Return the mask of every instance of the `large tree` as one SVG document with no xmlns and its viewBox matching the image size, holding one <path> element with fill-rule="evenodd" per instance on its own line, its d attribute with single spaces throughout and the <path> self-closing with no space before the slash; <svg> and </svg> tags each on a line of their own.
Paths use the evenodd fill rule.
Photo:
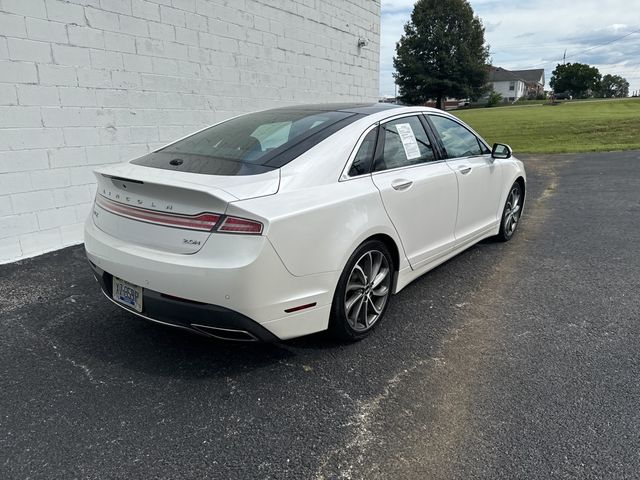
<svg viewBox="0 0 640 480">
<path fill-rule="evenodd" d="M 599 93 L 602 98 L 620 98 L 627 97 L 629 93 L 629 82 L 621 76 L 606 74 L 601 79 Z"/>
<path fill-rule="evenodd" d="M 419 104 L 435 99 L 438 108 L 442 108 L 444 97 L 468 98 L 478 98 L 484 92 L 487 82 L 487 65 L 489 57 L 489 47 L 485 46 L 484 31 L 481 21 L 474 13 L 468 1 L 464 0 L 418 0 L 415 4 L 410 20 L 404 27 L 404 34 L 396 46 L 396 55 L 393 61 L 396 71 L 394 75 L 400 90 L 400 101 L 409 104 Z"/>
<path fill-rule="evenodd" d="M 595 67 L 586 64 L 576 63 L 568 63 L 566 64 L 558 64 L 553 71 L 550 81 L 550 85 L 556 93 L 563 93 L 568 92 L 575 98 L 585 98 L 593 96 L 599 88 L 601 76 L 599 70 Z"/>
</svg>

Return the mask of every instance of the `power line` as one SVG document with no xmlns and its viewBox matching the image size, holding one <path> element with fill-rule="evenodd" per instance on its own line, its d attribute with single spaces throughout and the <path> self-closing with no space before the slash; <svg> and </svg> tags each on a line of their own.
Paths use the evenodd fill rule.
<svg viewBox="0 0 640 480">
<path fill-rule="evenodd" d="M 581 52 L 571 55 L 567 58 L 572 58 L 594 49 L 597 48 L 611 44 L 624 39 L 636 33 L 640 32 L 640 29 L 633 31 L 623 36 L 605 43 L 593 46 L 586 49 Z"/>
<path fill-rule="evenodd" d="M 590 47 L 580 52 L 568 56 L 564 59 L 574 58 L 587 52 L 603 46 L 609 45 L 624 39 L 636 33 L 640 32 L 640 29 L 631 32 L 623 36 L 607 42 Z M 557 63 L 561 60 L 552 60 L 546 61 L 533 65 L 533 67 L 540 66 L 552 63 Z"/>
</svg>

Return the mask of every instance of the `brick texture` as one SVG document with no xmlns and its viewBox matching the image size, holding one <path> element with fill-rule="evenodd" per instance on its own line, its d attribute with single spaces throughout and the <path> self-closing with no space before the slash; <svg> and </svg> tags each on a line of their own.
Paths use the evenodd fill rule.
<svg viewBox="0 0 640 480">
<path fill-rule="evenodd" d="M 92 171 L 97 165 L 130 159 L 197 129 L 243 112 L 297 103 L 357 101 L 376 101 L 378 94 L 380 0 L 58 0 L 0 0 L 0 263 L 34 255 L 82 241 L 82 223 L 95 191 Z M 366 46 L 358 48 L 358 39 L 366 40 Z"/>
</svg>

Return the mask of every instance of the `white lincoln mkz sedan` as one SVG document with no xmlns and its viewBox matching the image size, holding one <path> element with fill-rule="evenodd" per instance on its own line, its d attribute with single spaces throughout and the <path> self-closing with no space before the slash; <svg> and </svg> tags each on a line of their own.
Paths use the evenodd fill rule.
<svg viewBox="0 0 640 480">
<path fill-rule="evenodd" d="M 328 329 L 337 337 L 350 340 L 363 338 L 383 317 L 391 296 L 421 275 L 486 237 L 509 240 L 516 230 L 524 203 L 526 180 L 523 164 L 512 156 L 509 146 L 496 143 L 492 148 L 462 121 L 437 109 L 385 105 L 328 105 L 288 107 L 239 116 L 195 133 L 138 159 L 97 169 L 98 188 L 94 206 L 85 228 L 85 247 L 90 264 L 105 295 L 118 306 L 149 320 L 219 338 L 243 341 L 288 339 Z"/>
</svg>

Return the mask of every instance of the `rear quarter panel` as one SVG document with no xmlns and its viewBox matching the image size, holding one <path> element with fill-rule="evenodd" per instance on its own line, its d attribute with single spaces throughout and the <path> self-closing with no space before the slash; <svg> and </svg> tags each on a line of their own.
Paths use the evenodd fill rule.
<svg viewBox="0 0 640 480">
<path fill-rule="evenodd" d="M 368 175 L 347 181 L 327 184 L 279 193 L 270 197 L 234 202 L 229 205 L 228 214 L 245 216 L 245 211 L 268 219 L 268 227 L 265 233 L 290 273 L 297 276 L 302 276 L 334 271 L 341 271 L 352 253 L 365 239 L 376 234 L 386 234 L 394 240 L 400 252 L 402 269 L 406 260 L 396 232 L 385 211 L 378 191 Z"/>
</svg>

